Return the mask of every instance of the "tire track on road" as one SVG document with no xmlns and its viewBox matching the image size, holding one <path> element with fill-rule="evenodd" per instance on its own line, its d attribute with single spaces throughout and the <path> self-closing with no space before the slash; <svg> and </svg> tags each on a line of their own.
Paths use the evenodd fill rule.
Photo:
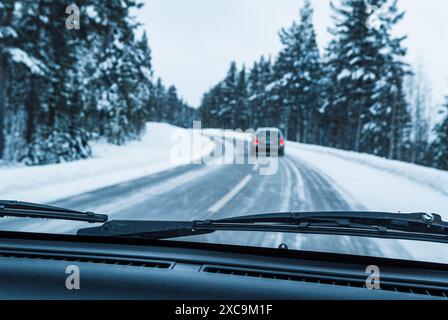
<svg viewBox="0 0 448 320">
<path fill-rule="evenodd" d="M 352 199 L 346 199 L 346 194 L 341 192 L 339 187 L 333 182 L 311 165 L 295 157 L 294 163 L 301 173 L 310 199 L 308 206 L 308 211 L 344 211 L 361 210 L 365 209 L 361 204 Z M 341 236 L 314 235 L 301 236 L 300 240 L 294 239 L 300 246 L 301 250 L 324 251 L 364 255 L 383 256 L 387 256 L 381 248 L 386 243 L 389 245 L 388 252 L 392 252 L 404 259 L 413 257 L 396 241 L 390 240 L 387 242 L 369 238 Z"/>
</svg>

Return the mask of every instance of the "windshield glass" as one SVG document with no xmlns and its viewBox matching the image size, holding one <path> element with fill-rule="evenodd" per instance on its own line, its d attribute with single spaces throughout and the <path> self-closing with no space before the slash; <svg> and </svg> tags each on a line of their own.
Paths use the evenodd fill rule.
<svg viewBox="0 0 448 320">
<path fill-rule="evenodd" d="M 151 220 L 184 221 L 218 219 L 254 214 L 288 212 L 340 212 L 367 211 L 398 213 L 426 212 L 439 214 L 448 221 L 448 99 L 447 22 L 448 2 L 409 0 L 283 0 L 193 0 L 109 1 L 107 5 L 97 0 L 55 1 L 0 0 L 0 199 L 25 201 L 108 215 L 110 220 Z M 183 238 L 179 240 L 276 248 L 281 244 L 296 249 L 409 259 L 448 262 L 447 245 L 390 239 L 384 240 L 348 236 L 242 231 L 220 231 L 212 234 Z M 69 234 L 87 226 L 86 222 L 5 217 L 0 219 L 0 230 Z"/>
</svg>

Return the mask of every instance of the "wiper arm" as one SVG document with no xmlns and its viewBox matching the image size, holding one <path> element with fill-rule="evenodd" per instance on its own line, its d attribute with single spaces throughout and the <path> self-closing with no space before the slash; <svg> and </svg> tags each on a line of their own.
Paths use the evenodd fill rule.
<svg viewBox="0 0 448 320">
<path fill-rule="evenodd" d="M 152 221 L 120 220 L 112 220 L 98 227 L 85 228 L 78 230 L 77 235 L 80 236 L 107 237 L 141 238 L 144 239 L 165 239 L 183 237 L 212 233 L 216 231 L 213 227 L 209 228 L 209 226 L 200 226 L 200 221 L 194 221 L 190 222 L 182 221 Z"/>
<path fill-rule="evenodd" d="M 380 238 L 411 240 L 448 243 L 448 223 L 443 221 L 440 215 L 423 213 L 401 214 L 374 212 L 318 212 L 314 213 L 282 213 L 246 216 L 215 220 L 201 220 L 190 222 L 149 221 L 111 221 L 99 227 L 78 230 L 78 235 L 87 236 L 122 237 L 152 239 L 165 239 L 211 233 L 218 231 L 248 231 L 314 234 L 339 235 Z"/>
<path fill-rule="evenodd" d="M 0 200 L 0 217 L 34 218 L 41 219 L 51 219 L 64 220 L 79 221 L 93 223 L 103 223 L 108 220 L 108 216 L 104 215 L 96 214 L 92 212 L 83 212 L 50 206 L 30 203 L 15 201 L 8 201 Z"/>
</svg>

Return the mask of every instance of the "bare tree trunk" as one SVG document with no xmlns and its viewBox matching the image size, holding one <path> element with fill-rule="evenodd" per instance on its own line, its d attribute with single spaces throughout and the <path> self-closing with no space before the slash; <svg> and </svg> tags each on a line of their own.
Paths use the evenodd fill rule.
<svg viewBox="0 0 448 320">
<path fill-rule="evenodd" d="M 389 137 L 390 141 L 389 154 L 389 159 L 394 159 L 396 155 L 397 143 L 397 118 L 396 109 L 393 105 L 392 110 L 392 114 L 391 127 Z"/>
</svg>

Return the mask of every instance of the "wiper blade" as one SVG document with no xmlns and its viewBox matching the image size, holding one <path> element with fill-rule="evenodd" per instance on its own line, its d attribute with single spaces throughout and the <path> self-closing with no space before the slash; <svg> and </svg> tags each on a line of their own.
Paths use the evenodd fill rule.
<svg viewBox="0 0 448 320">
<path fill-rule="evenodd" d="M 215 220 L 200 220 L 189 222 L 150 221 L 111 221 L 99 227 L 78 230 L 78 235 L 87 236 L 122 237 L 152 239 L 165 239 L 211 233 L 218 231 L 280 232 L 285 233 L 339 235 L 423 241 L 448 243 L 448 223 L 443 221 L 440 215 L 423 213 L 401 214 L 377 212 L 316 212 L 312 213 L 281 213 L 245 216 Z"/>
<path fill-rule="evenodd" d="M 407 232 L 420 232 L 424 233 L 433 232 L 446 234 L 448 227 L 448 223 L 443 221 L 440 215 L 428 213 L 410 213 L 406 214 L 400 213 L 376 212 L 367 212 L 360 211 L 356 212 L 306 212 L 300 213 L 296 212 L 255 215 L 228 218 L 219 220 L 220 222 L 231 223 L 261 223 L 284 224 L 297 224 L 302 227 L 340 227 L 373 229 L 381 231 L 392 230 Z"/>
<path fill-rule="evenodd" d="M 0 217 L 34 218 L 41 219 L 49 219 L 64 220 L 79 221 L 93 223 L 103 223 L 108 220 L 108 216 L 104 215 L 96 214 L 92 212 L 83 212 L 67 209 L 50 206 L 31 203 L 15 201 L 8 201 L 0 200 Z"/>
</svg>

